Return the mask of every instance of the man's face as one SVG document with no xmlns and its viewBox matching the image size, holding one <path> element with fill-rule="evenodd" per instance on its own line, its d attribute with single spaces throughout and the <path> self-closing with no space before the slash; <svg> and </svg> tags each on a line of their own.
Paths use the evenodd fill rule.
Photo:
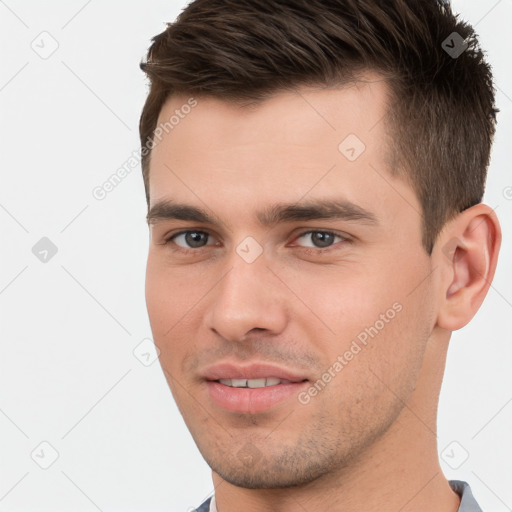
<svg viewBox="0 0 512 512">
<path fill-rule="evenodd" d="M 435 323 L 431 262 L 421 243 L 421 207 L 411 187 L 391 175 L 386 163 L 386 85 L 379 81 L 352 84 L 337 90 L 300 90 L 300 94 L 282 92 L 253 108 L 241 108 L 216 99 L 199 97 L 194 108 L 183 108 L 189 97 L 172 97 L 163 108 L 158 123 L 166 123 L 178 109 L 179 119 L 153 150 L 150 169 L 151 237 L 147 269 L 146 300 L 153 334 L 164 372 L 180 411 L 200 451 L 214 471 L 233 484 L 243 487 L 278 487 L 304 483 L 353 463 L 374 447 L 418 390 L 425 349 Z M 192 216 L 193 210 L 170 208 L 170 203 L 203 211 L 203 217 Z"/>
</svg>

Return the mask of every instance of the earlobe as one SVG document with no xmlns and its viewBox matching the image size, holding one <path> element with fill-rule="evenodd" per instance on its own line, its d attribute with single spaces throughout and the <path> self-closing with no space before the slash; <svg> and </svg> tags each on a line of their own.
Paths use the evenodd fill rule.
<svg viewBox="0 0 512 512">
<path fill-rule="evenodd" d="M 485 204 L 479 204 L 464 211 L 451 223 L 438 241 L 440 245 L 435 253 L 442 271 L 440 285 L 440 306 L 437 323 L 440 327 L 452 331 L 462 328 L 472 319 L 481 305 L 487 293 L 495 273 L 501 240 L 501 231 L 499 222 L 493 210 Z"/>
</svg>

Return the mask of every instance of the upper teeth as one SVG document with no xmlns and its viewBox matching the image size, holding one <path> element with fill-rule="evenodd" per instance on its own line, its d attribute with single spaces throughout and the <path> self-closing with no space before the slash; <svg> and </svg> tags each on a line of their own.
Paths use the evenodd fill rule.
<svg viewBox="0 0 512 512">
<path fill-rule="evenodd" d="M 232 387 L 239 387 L 258 388 L 275 385 L 279 384 L 284 381 L 278 378 L 259 378 L 257 379 L 219 379 L 219 382 L 225 385 Z"/>
</svg>

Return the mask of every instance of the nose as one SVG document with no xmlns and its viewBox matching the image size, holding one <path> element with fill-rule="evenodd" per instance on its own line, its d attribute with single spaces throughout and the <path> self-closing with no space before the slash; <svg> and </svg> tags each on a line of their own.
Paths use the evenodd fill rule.
<svg viewBox="0 0 512 512">
<path fill-rule="evenodd" d="M 209 305 L 204 317 L 208 328 L 214 331 L 225 340 L 237 342 L 242 341 L 251 330 L 265 330 L 267 335 L 281 333 L 286 326 L 288 315 L 286 292 L 281 282 L 268 267 L 266 258 L 262 254 L 255 262 L 247 263 L 238 254 L 234 253 L 226 266 L 226 273 L 211 293 Z"/>
</svg>

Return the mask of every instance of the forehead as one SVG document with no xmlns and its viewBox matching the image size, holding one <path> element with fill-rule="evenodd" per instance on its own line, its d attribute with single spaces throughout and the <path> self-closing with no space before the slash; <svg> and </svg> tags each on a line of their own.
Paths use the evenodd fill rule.
<svg viewBox="0 0 512 512">
<path fill-rule="evenodd" d="M 195 150 L 201 151 L 211 143 L 215 143 L 216 149 L 231 148 L 257 143 L 292 144 L 311 145 L 337 149 L 337 143 L 344 134 L 353 133 L 370 144 L 378 139 L 382 134 L 378 127 L 386 112 L 388 85 L 383 79 L 371 75 L 350 82 L 338 88 L 301 87 L 291 91 L 278 91 L 262 102 L 240 106 L 233 102 L 207 96 L 194 98 L 195 106 L 190 109 L 191 98 L 185 95 L 171 96 L 161 109 L 158 124 L 163 125 L 171 118 L 173 122 L 172 131 L 176 145 L 187 139 L 190 144 L 190 134 L 196 138 Z"/>
<path fill-rule="evenodd" d="M 388 85 L 381 79 L 371 76 L 335 89 L 303 88 L 292 91 L 280 92 L 256 105 L 244 107 L 215 98 L 179 96 L 172 96 L 161 110 L 158 122 L 161 127 L 172 118 L 172 129 L 165 130 L 152 151 L 149 182 L 151 205 L 168 197 L 199 206 L 207 199 L 208 207 L 221 211 L 229 205 L 241 211 L 260 210 L 263 203 L 296 202 L 304 198 L 342 198 L 366 208 L 379 206 L 389 210 L 392 202 L 405 202 L 395 188 L 405 188 L 401 193 L 413 194 L 409 186 L 391 176 L 386 164 L 390 139 L 384 121 L 387 105 Z"/>
</svg>

